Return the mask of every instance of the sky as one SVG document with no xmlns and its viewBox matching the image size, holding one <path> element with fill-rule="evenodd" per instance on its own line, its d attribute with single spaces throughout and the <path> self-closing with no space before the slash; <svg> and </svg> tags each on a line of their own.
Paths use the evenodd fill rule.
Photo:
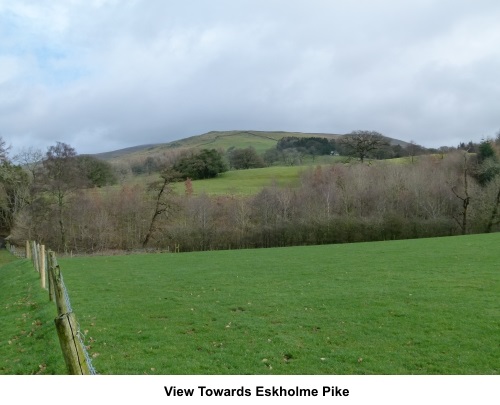
<svg viewBox="0 0 500 405">
<path fill-rule="evenodd" d="M 12 147 L 11 155 L 30 147 L 43 150 L 59 141 L 74 147 L 78 153 L 99 153 L 138 145 L 169 142 L 215 130 L 255 130 L 308 132 L 344 134 L 356 130 L 373 130 L 388 136 L 428 147 L 457 146 L 459 142 L 478 141 L 496 135 L 500 128 L 500 0 L 488 0 L 173 0 L 0 0 L 0 136 Z"/>
</svg>

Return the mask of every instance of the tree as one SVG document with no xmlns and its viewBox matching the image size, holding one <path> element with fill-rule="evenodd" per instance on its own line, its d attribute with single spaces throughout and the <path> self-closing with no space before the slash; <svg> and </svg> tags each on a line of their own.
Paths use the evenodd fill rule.
<svg viewBox="0 0 500 405">
<path fill-rule="evenodd" d="M 493 142 L 489 140 L 483 140 L 479 145 L 477 155 L 479 164 L 480 163 L 482 163 L 488 159 L 492 159 L 496 160 L 496 156 L 495 152 L 493 148 Z"/>
<path fill-rule="evenodd" d="M 455 219 L 460 227 L 462 235 L 465 235 L 467 232 L 467 217 L 469 204 L 471 199 L 469 191 L 468 173 L 469 169 L 468 154 L 466 150 L 463 154 L 462 177 L 463 184 L 462 185 L 463 193 L 459 193 L 456 186 L 452 186 L 452 191 L 457 198 L 462 201 L 462 212 L 460 213 L 461 219 L 455 218 Z"/>
<path fill-rule="evenodd" d="M 500 186 L 498 181 L 494 181 L 500 174 L 500 163 L 494 147 L 495 143 L 493 140 L 483 140 L 478 147 L 478 152 L 477 156 L 478 164 L 475 175 L 480 185 L 484 187 L 488 186 L 490 184 L 497 188 L 492 208 L 486 228 L 487 233 L 491 232 L 494 225 L 500 224 L 500 219 L 498 219 L 498 212 L 500 205 Z M 497 137 L 498 142 L 500 139 L 500 131 Z"/>
<path fill-rule="evenodd" d="M 0 163 L 2 163 L 8 161 L 9 161 L 8 155 L 9 151 L 11 148 L 11 146 L 7 146 L 7 145 L 4 139 L 0 135 Z"/>
<path fill-rule="evenodd" d="M 9 232 L 13 226 L 15 217 L 20 210 L 28 203 L 29 189 L 29 181 L 28 177 L 21 167 L 13 164 L 7 156 L 11 146 L 7 146 L 5 141 L 0 136 L 0 230 L 4 232 Z"/>
<path fill-rule="evenodd" d="M 363 164 L 365 158 L 369 156 L 371 152 L 389 145 L 388 140 L 381 134 L 375 131 L 368 131 L 358 130 L 350 133 L 339 139 L 339 141 L 345 149 L 348 155 L 358 157 Z"/>
<path fill-rule="evenodd" d="M 88 185 L 88 179 L 85 173 L 81 170 L 75 149 L 69 145 L 58 141 L 57 144 L 48 148 L 43 163 L 43 175 L 38 177 L 41 182 L 41 189 L 49 194 L 53 199 L 56 206 L 59 226 L 61 248 L 67 251 L 67 242 L 64 218 L 64 210 L 68 198 L 75 190 Z"/>
<path fill-rule="evenodd" d="M 414 141 L 410 139 L 410 143 L 405 148 L 408 154 L 411 158 L 411 163 L 414 163 L 414 159 L 416 155 L 420 155 L 424 153 L 425 153 L 425 149 Z"/>
<path fill-rule="evenodd" d="M 102 187 L 108 185 L 112 185 L 117 183 L 117 179 L 114 172 L 113 168 L 110 163 L 96 158 L 89 155 L 84 155 L 76 157 L 83 171 L 86 175 L 89 181 L 90 185 L 97 187 Z"/>
<path fill-rule="evenodd" d="M 215 177 L 220 173 L 227 171 L 227 167 L 224 161 L 221 153 L 214 149 L 203 149 L 197 152 L 190 151 L 182 157 L 174 164 L 173 169 L 181 174 L 183 178 L 189 177 L 194 180 L 199 179 L 206 179 Z"/>
<path fill-rule="evenodd" d="M 172 169 L 166 169 L 160 174 L 161 180 L 160 180 L 149 185 L 149 191 L 153 192 L 155 197 L 155 205 L 149 228 L 142 244 L 143 248 L 145 248 L 149 242 L 156 228 L 156 224 L 159 216 L 168 212 L 173 206 L 172 202 L 168 198 L 172 191 L 171 184 L 179 180 L 181 176 L 180 173 Z"/>
<path fill-rule="evenodd" d="M 15 219 L 19 213 L 30 201 L 30 181 L 26 172 L 20 166 L 14 165 L 7 161 L 0 163 L 0 231 L 5 232 L 10 232 L 13 227 Z"/>
<path fill-rule="evenodd" d="M 237 170 L 242 169 L 258 168 L 266 166 L 263 159 L 259 156 L 254 148 L 250 146 L 250 147 L 240 149 L 238 148 L 232 149 L 228 151 L 228 156 L 231 167 Z"/>
<path fill-rule="evenodd" d="M 42 164 L 44 156 L 43 152 L 39 149 L 36 149 L 32 147 L 24 148 L 15 156 L 14 155 L 13 161 L 26 169 L 29 173 L 31 177 L 33 182 L 36 183 L 36 175 L 40 172 L 40 168 Z"/>
</svg>

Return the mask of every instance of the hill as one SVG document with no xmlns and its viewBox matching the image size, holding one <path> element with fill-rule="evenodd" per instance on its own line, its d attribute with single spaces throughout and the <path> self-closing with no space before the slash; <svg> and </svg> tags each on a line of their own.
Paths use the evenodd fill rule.
<svg viewBox="0 0 500 405">
<path fill-rule="evenodd" d="M 125 148 L 113 151 L 100 153 L 98 154 L 93 154 L 92 156 L 96 157 L 103 160 L 110 160 L 121 157 L 127 155 L 137 153 L 141 153 L 150 150 L 152 150 L 162 145 L 163 144 L 149 144 L 145 145 L 137 145 L 139 146 Z"/>
<path fill-rule="evenodd" d="M 142 145 L 93 155 L 98 158 L 105 160 L 112 160 L 130 159 L 152 155 L 179 148 L 213 148 L 226 150 L 231 147 L 238 148 L 254 147 L 257 152 L 261 153 L 275 146 L 279 140 L 285 137 L 322 137 L 326 138 L 337 139 L 343 136 L 342 134 L 324 133 L 313 133 L 273 131 L 234 130 L 232 131 L 213 131 L 203 134 L 189 137 L 167 143 Z M 398 144 L 404 147 L 409 144 L 405 142 L 397 139 L 388 138 L 393 145 Z"/>
</svg>

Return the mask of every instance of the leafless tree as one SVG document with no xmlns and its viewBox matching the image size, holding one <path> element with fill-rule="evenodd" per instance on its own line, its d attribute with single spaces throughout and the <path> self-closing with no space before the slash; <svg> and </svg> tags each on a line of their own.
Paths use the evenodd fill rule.
<svg viewBox="0 0 500 405">
<path fill-rule="evenodd" d="M 18 154 L 13 157 L 13 161 L 20 165 L 27 170 L 35 184 L 37 180 L 36 177 L 39 172 L 40 174 L 40 168 L 42 167 L 43 163 L 44 156 L 42 150 L 31 147 L 23 148 Z"/>
<path fill-rule="evenodd" d="M 172 201 L 168 198 L 172 191 L 171 184 L 181 178 L 181 174 L 169 168 L 163 171 L 160 176 L 161 180 L 155 182 L 150 185 L 149 190 L 154 193 L 154 199 L 155 201 L 154 210 L 147 233 L 142 244 L 143 248 L 147 246 L 155 230 L 157 220 L 161 215 L 166 213 L 173 208 Z"/>
<path fill-rule="evenodd" d="M 67 241 L 64 217 L 64 210 L 69 196 L 75 191 L 87 185 L 88 180 L 85 173 L 81 171 L 76 158 L 77 154 L 74 148 L 67 144 L 58 141 L 57 144 L 48 148 L 43 163 L 43 175 L 39 177 L 42 190 L 46 192 L 54 198 L 57 211 L 61 248 L 67 251 Z"/>
<path fill-rule="evenodd" d="M 462 203 L 462 209 L 460 215 L 459 214 L 460 219 L 455 217 L 455 219 L 460 227 L 462 233 L 464 236 L 467 232 L 467 217 L 469 205 L 470 205 L 471 197 L 469 193 L 469 177 L 468 152 L 464 150 L 463 155 L 463 163 L 461 169 L 461 192 L 458 191 L 458 187 L 454 185 L 451 189 L 453 193 Z"/>
</svg>

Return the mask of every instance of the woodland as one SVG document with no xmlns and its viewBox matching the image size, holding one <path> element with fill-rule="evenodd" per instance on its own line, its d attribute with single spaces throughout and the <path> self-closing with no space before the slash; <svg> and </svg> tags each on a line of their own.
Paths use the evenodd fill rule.
<svg viewBox="0 0 500 405">
<path fill-rule="evenodd" d="M 5 142 L 0 142 L 0 222 L 2 235 L 15 244 L 21 244 L 26 240 L 36 240 L 59 252 L 84 253 L 104 253 L 130 251 L 193 251 L 309 245 L 417 238 L 500 231 L 500 133 L 493 139 L 434 150 L 428 150 L 412 142 L 403 146 L 391 143 L 380 134 L 372 131 L 355 131 L 338 139 L 284 137 L 271 149 L 259 153 L 251 146 L 233 146 L 224 150 L 208 148 L 179 148 L 117 164 L 87 155 L 80 155 L 69 145 L 59 142 L 43 151 L 28 149 L 11 158 Z M 301 165 L 300 174 L 295 185 L 285 186 L 270 182 L 258 192 L 247 196 L 229 192 L 223 194 L 198 193 L 191 182 L 196 179 L 221 178 L 226 171 L 262 168 L 277 165 Z M 144 175 L 152 181 L 132 181 Z M 174 185 L 183 184 L 181 193 Z"/>
</svg>

